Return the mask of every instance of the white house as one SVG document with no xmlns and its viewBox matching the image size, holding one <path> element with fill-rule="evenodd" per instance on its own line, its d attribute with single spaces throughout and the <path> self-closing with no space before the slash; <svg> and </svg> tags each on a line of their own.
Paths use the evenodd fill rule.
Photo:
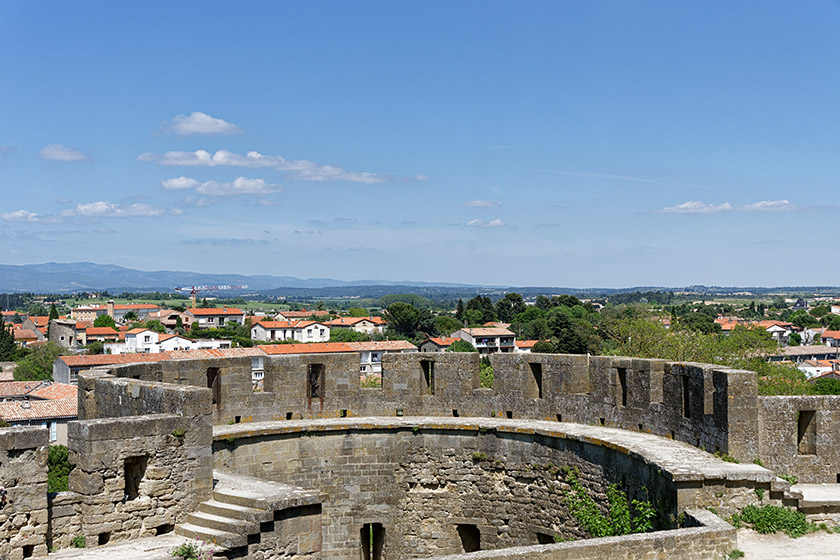
<svg viewBox="0 0 840 560">
<path fill-rule="evenodd" d="M 478 350 L 480 355 L 485 355 L 498 352 L 509 353 L 515 352 L 515 336 L 513 332 L 503 328 L 464 328 L 452 333 L 451 337 L 457 337 L 470 343 Z"/>
<path fill-rule="evenodd" d="M 233 322 L 239 325 L 244 325 L 245 314 L 239 309 L 231 307 L 225 307 L 221 308 L 192 308 L 185 310 L 190 319 L 190 325 L 184 325 L 188 328 L 192 323 L 197 322 L 199 328 L 221 328 L 226 326 L 228 322 Z"/>
<path fill-rule="evenodd" d="M 177 350 L 222 349 L 231 347 L 231 341 L 219 339 L 190 339 L 179 335 L 159 333 L 146 328 L 138 328 L 125 332 L 125 342 L 105 344 L 105 351 L 111 354 L 130 354 L 134 353 L 153 354 Z"/>
<path fill-rule="evenodd" d="M 330 337 L 330 329 L 327 325 L 314 321 L 259 321 L 251 327 L 251 338 L 256 341 L 267 342 L 293 340 L 299 342 L 327 342 Z"/>
<path fill-rule="evenodd" d="M 386 322 L 382 317 L 376 316 L 370 316 L 368 317 L 341 317 L 325 323 L 331 328 L 342 328 L 351 330 L 362 333 L 371 334 L 383 334 Z"/>
</svg>

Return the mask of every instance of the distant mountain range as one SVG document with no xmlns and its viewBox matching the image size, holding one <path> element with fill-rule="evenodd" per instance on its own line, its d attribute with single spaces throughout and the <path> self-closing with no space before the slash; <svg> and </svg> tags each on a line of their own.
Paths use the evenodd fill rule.
<svg viewBox="0 0 840 560">
<path fill-rule="evenodd" d="M 758 287 L 730 287 L 697 285 L 685 287 L 640 286 L 623 288 L 513 287 L 436 282 L 388 281 L 378 279 L 349 281 L 327 278 L 300 278 L 288 276 L 225 274 L 210 274 L 180 271 L 144 271 L 112 265 L 85 262 L 69 263 L 51 263 L 29 265 L 0 265 L 0 293 L 15 293 L 26 292 L 55 294 L 88 291 L 97 292 L 106 290 L 113 294 L 125 292 L 172 292 L 177 287 L 205 285 L 248 285 L 248 290 L 231 290 L 215 294 L 233 297 L 249 294 L 280 297 L 380 297 L 387 294 L 412 292 L 426 297 L 441 298 L 471 297 L 476 294 L 499 295 L 515 290 L 527 298 L 542 294 L 569 294 L 581 297 L 595 297 L 630 292 L 682 292 L 704 297 L 751 294 L 757 296 L 773 294 L 840 296 L 840 288 L 828 286 Z"/>
<path fill-rule="evenodd" d="M 144 271 L 113 265 L 106 265 L 87 262 L 67 263 L 50 263 L 27 265 L 0 265 L 0 292 L 64 293 L 84 291 L 107 291 L 114 293 L 129 291 L 152 291 L 171 292 L 176 287 L 199 285 L 248 285 L 248 292 L 262 292 L 279 288 L 316 289 L 335 287 L 370 286 L 420 286 L 475 287 L 464 284 L 376 280 L 346 281 L 328 278 L 314 278 L 302 279 L 288 276 L 225 274 L 209 274 L 179 271 Z"/>
</svg>

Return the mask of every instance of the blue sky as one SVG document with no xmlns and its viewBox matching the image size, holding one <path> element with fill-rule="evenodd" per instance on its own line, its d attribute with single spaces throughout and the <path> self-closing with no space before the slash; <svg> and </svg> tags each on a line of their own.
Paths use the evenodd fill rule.
<svg viewBox="0 0 840 560">
<path fill-rule="evenodd" d="M 840 3 L 836 2 L 661 2 L 142 2 L 0 2 L 0 263 L 94 261 L 143 269 L 367 279 L 442 281 L 525 286 L 622 287 L 638 285 L 840 285 L 833 246 L 840 163 Z"/>
</svg>

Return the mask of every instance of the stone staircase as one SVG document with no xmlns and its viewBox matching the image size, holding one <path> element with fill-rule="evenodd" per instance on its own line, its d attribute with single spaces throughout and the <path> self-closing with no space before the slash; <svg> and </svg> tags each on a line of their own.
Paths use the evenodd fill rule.
<svg viewBox="0 0 840 560">
<path fill-rule="evenodd" d="M 232 550 L 247 546 L 249 540 L 260 534 L 260 523 L 273 521 L 273 511 L 260 495 L 240 490 L 218 489 L 213 491 L 213 498 L 200 504 L 197 512 L 189 514 L 185 523 L 177 525 L 175 529 L 176 534 L 186 537 L 215 544 L 219 548 Z"/>
<path fill-rule="evenodd" d="M 198 511 L 189 514 L 183 523 L 176 525 L 174 533 L 181 536 L 214 544 L 214 554 L 227 558 L 247 558 L 265 536 L 275 531 L 275 514 L 291 508 L 317 504 L 321 504 L 321 496 L 317 492 L 270 481 L 239 475 L 223 471 L 214 471 L 214 489 L 211 499 L 199 504 Z"/>
</svg>

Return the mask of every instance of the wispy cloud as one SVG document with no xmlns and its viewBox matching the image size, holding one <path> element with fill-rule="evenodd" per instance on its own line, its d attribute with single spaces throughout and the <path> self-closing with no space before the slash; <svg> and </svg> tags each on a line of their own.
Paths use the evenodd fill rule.
<svg viewBox="0 0 840 560">
<path fill-rule="evenodd" d="M 73 209 L 69 209 L 61 212 L 61 215 L 67 217 L 107 217 L 111 218 L 132 217 L 149 217 L 160 216 L 166 213 L 166 210 L 146 204 L 138 203 L 127 205 L 123 205 L 107 201 L 97 201 L 90 203 L 79 204 Z"/>
<path fill-rule="evenodd" d="M 180 177 L 167 179 L 162 182 L 162 187 L 166 190 L 182 190 L 195 188 L 200 185 L 199 181 L 192 178 L 182 176 Z"/>
<path fill-rule="evenodd" d="M 489 221 L 482 221 L 484 220 L 474 219 L 469 221 L 464 225 L 472 227 L 483 227 L 487 228 L 500 227 L 505 225 L 503 221 L 499 218 Z"/>
<path fill-rule="evenodd" d="M 19 222 L 42 223 L 57 223 L 63 220 L 58 216 L 52 215 L 41 215 L 23 209 L 12 212 L 9 212 L 0 214 L 0 219 L 8 221 Z"/>
<path fill-rule="evenodd" d="M 788 200 L 780 200 L 776 201 L 761 201 L 734 208 L 730 203 L 726 202 L 716 205 L 698 201 L 689 201 L 673 206 L 662 209 L 658 213 L 675 214 L 712 214 L 731 211 L 742 212 L 788 211 L 798 209 L 795 205 L 791 204 Z"/>
<path fill-rule="evenodd" d="M 740 209 L 744 211 L 785 211 L 798 209 L 795 205 L 791 204 L 788 200 L 780 200 L 776 201 L 761 201 L 747 205 Z"/>
<path fill-rule="evenodd" d="M 0 145 L 0 157 L 5 157 L 17 151 L 17 148 L 13 146 L 5 145 Z"/>
<path fill-rule="evenodd" d="M 270 194 L 282 190 L 275 185 L 267 183 L 262 179 L 251 179 L 244 177 L 239 177 L 230 182 L 222 182 L 214 181 L 200 182 L 192 178 L 182 176 L 162 181 L 162 187 L 166 190 L 180 190 L 193 189 L 199 194 L 210 196 L 225 196 L 249 194 Z"/>
<path fill-rule="evenodd" d="M 501 207 L 502 203 L 498 201 L 480 200 L 473 200 L 467 202 L 463 204 L 464 207 L 483 208 L 490 208 Z"/>
<path fill-rule="evenodd" d="M 77 161 L 91 161 L 92 159 L 90 155 L 75 148 L 58 144 L 51 144 L 42 149 L 39 153 L 39 155 L 42 159 L 56 161 L 72 162 Z"/>
<path fill-rule="evenodd" d="M 660 213 L 671 214 L 711 214 L 728 211 L 732 210 L 731 204 L 727 203 L 717 205 L 709 204 L 699 201 L 689 201 L 660 210 Z"/>
<path fill-rule="evenodd" d="M 197 134 L 210 135 L 236 134 L 242 132 L 240 128 L 234 124 L 226 121 L 220 118 L 216 118 L 202 112 L 195 111 L 188 115 L 181 114 L 166 122 L 161 125 L 162 130 L 184 136 Z"/>
<path fill-rule="evenodd" d="M 190 151 L 171 151 L 161 155 L 144 153 L 137 157 L 138 161 L 156 162 L 160 165 L 170 166 L 218 167 L 271 168 L 284 172 L 290 180 L 322 182 L 346 181 L 371 184 L 381 183 L 394 179 L 390 176 L 365 172 L 349 172 L 340 167 L 319 164 L 306 160 L 288 160 L 280 156 L 268 156 L 252 150 L 243 156 L 223 149 L 211 154 L 205 150 Z"/>
<path fill-rule="evenodd" d="M 719 187 L 712 187 L 704 185 L 692 184 L 675 181 L 673 177 L 650 178 L 637 176 L 595 172 L 587 172 L 539 169 L 530 169 L 533 171 L 565 176 L 609 180 L 654 185 L 684 187 L 708 190 L 719 190 Z"/>
</svg>

